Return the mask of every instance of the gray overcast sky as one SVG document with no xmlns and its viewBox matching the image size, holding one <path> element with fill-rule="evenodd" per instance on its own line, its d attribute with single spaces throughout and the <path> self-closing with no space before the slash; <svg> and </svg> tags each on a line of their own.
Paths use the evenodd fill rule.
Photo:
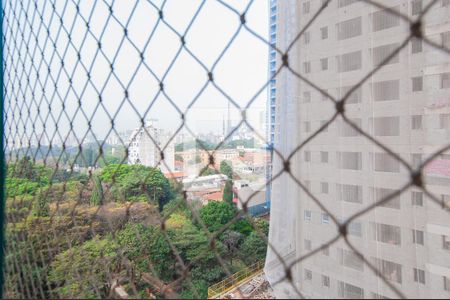
<svg viewBox="0 0 450 300">
<path fill-rule="evenodd" d="M 51 106 L 55 120 L 62 111 L 61 99 L 65 99 L 65 112 L 59 122 L 59 132 L 66 133 L 69 127 L 69 118 L 74 115 L 80 97 L 83 111 L 78 111 L 74 122 L 76 134 L 80 136 L 86 131 L 87 118 L 91 118 L 98 101 L 98 91 L 102 90 L 103 103 L 110 114 L 114 115 L 123 99 L 124 92 L 119 80 L 128 88 L 130 101 L 139 114 L 144 114 L 151 102 L 155 101 L 147 116 L 158 119 L 162 128 L 175 129 L 181 122 L 179 114 L 162 94 L 157 97 L 159 83 L 148 70 L 142 67 L 135 73 L 140 60 L 138 52 L 126 38 L 122 44 L 123 30 L 118 21 L 125 25 L 128 21 L 128 36 L 141 52 L 157 23 L 156 29 L 151 40 L 144 52 L 145 61 L 157 77 L 162 78 L 180 47 L 180 38 L 158 19 L 158 11 L 147 1 L 117 0 L 113 2 L 113 14 L 116 19 L 110 17 L 108 6 L 112 1 L 80 1 L 80 15 L 84 17 L 77 16 L 75 4 L 71 1 L 55 1 L 57 15 L 52 15 L 52 9 L 48 1 L 40 0 L 38 4 L 38 11 L 43 17 L 45 24 L 50 24 L 49 29 L 51 39 L 56 42 L 58 52 L 55 56 L 52 44 L 46 38 L 45 30 L 40 28 L 40 18 L 35 18 L 31 26 L 20 23 L 25 36 L 38 36 L 39 49 L 44 49 L 44 61 L 39 71 L 42 84 L 45 88 L 47 99 L 54 99 Z M 243 29 L 214 69 L 214 81 L 240 105 L 244 106 L 267 81 L 267 64 L 268 46 Z M 206 0 L 200 12 L 186 35 L 186 45 L 206 67 L 211 68 L 239 26 L 239 17 L 216 0 Z M 207 74 L 186 51 L 182 51 L 164 80 L 165 92 L 183 112 L 207 80 Z M 198 132 L 220 131 L 222 127 L 222 117 L 226 117 L 227 99 L 209 84 L 187 115 L 187 125 Z M 183 33 L 203 1 L 185 0 L 167 0 L 163 8 L 164 18 L 178 33 Z M 267 1 L 255 0 L 247 13 L 247 25 L 266 39 L 268 35 L 267 20 L 268 8 Z M 129 103 L 125 104 L 116 116 L 115 125 L 118 130 L 131 129 L 139 125 L 138 115 Z M 99 107 L 93 118 L 92 126 L 99 139 L 103 138 L 111 125 L 103 108 Z M 265 90 L 253 105 L 250 114 L 252 124 L 259 127 L 260 111 L 264 109 L 267 95 Z M 28 88 L 23 99 L 31 104 L 31 89 L 35 92 L 34 100 L 44 99 L 40 88 Z M 224 1 L 239 11 L 243 11 L 249 1 Z M 113 60 L 119 48 L 114 64 L 114 76 L 104 85 L 111 74 L 108 60 Z M 26 69 L 31 67 L 30 57 L 22 47 Z M 241 116 L 232 105 L 231 118 L 236 122 Z M 43 59 L 38 50 L 33 57 L 35 67 Z M 34 124 L 38 133 L 45 120 L 38 119 Z M 42 80 L 47 76 L 46 64 L 50 64 L 51 76 L 47 81 Z M 102 53 L 97 53 L 98 43 L 94 37 L 101 39 Z M 83 66 L 91 71 L 91 83 L 87 84 L 87 73 Z M 71 43 L 68 48 L 68 35 L 64 28 L 68 31 L 72 28 Z M 89 20 L 91 34 L 87 34 L 87 28 L 84 19 Z M 77 62 L 77 50 L 80 51 L 82 65 Z M 48 130 L 54 122 L 50 119 L 45 122 Z M 160 8 L 163 1 L 153 1 L 153 5 Z M 32 50 L 36 43 L 31 39 L 28 45 Z M 64 55 L 64 69 L 61 75 L 61 59 Z M 31 72 L 31 81 L 36 80 L 35 72 Z M 57 81 L 57 92 L 56 97 L 54 86 L 53 81 Z M 72 88 L 70 88 L 68 77 L 72 77 Z M 58 19 L 61 15 L 64 29 Z M 32 105 L 32 112 L 36 113 L 36 107 Z M 134 8 L 133 17 L 128 18 Z"/>
</svg>

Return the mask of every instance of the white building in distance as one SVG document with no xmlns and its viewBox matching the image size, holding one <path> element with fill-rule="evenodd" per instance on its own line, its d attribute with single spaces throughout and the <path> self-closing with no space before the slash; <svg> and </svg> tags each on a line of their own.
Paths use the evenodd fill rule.
<svg viewBox="0 0 450 300">
<path fill-rule="evenodd" d="M 164 173 L 174 172 L 175 168 L 174 163 L 175 165 L 175 146 L 174 139 L 171 140 L 172 134 L 156 127 L 155 124 L 155 120 L 151 120 L 146 122 L 144 127 L 134 129 L 131 135 L 128 143 L 129 147 L 129 153 L 128 164 L 139 164 L 151 167 L 157 167 Z M 163 153 L 163 158 L 161 153 Z"/>
</svg>

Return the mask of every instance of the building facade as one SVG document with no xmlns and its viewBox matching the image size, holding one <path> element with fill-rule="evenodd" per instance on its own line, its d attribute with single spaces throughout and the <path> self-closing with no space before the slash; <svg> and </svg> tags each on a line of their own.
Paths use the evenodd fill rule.
<svg viewBox="0 0 450 300">
<path fill-rule="evenodd" d="M 341 223 L 357 213 L 368 210 L 351 222 L 348 228 L 348 240 L 378 271 L 393 286 L 407 297 L 432 298 L 450 298 L 450 151 L 445 152 L 434 159 L 423 171 L 426 188 L 442 202 L 435 203 L 418 188 L 410 187 L 401 193 L 396 193 L 410 181 L 410 170 L 383 149 L 344 122 L 339 116 L 291 158 L 290 163 L 292 174 L 320 203 L 315 201 L 287 175 L 281 176 L 273 183 L 271 221 L 269 240 L 273 248 L 269 247 L 265 270 L 270 282 L 274 283 L 286 276 L 278 254 L 289 264 L 332 240 L 339 233 L 330 213 Z M 277 126 L 274 146 L 286 158 L 295 147 L 319 130 L 336 112 L 335 104 L 327 95 L 340 99 L 373 70 L 383 63 L 382 67 L 349 95 L 345 107 L 345 115 L 353 123 L 415 168 L 433 153 L 447 145 L 450 138 L 450 55 L 414 38 L 388 61 L 388 56 L 408 38 L 410 27 L 404 20 L 381 8 L 362 1 L 339 0 L 330 2 L 299 39 L 294 42 L 289 52 L 289 66 L 316 87 L 288 72 L 281 72 L 277 78 L 276 119 L 287 121 Z M 273 287 L 277 296 L 298 297 L 297 288 L 305 297 L 370 298 L 395 298 L 399 296 L 341 239 L 292 267 L 292 284 L 287 279 Z M 277 46 L 284 52 L 326 1 L 318 0 L 278 1 Z M 437 1 L 422 21 L 424 35 L 437 44 L 450 49 L 450 1 Z M 391 0 L 378 2 L 412 19 L 417 18 L 430 1 Z M 274 157 L 274 174 L 283 169 L 283 161 Z M 389 195 L 391 200 L 374 205 Z"/>
<path fill-rule="evenodd" d="M 266 134 L 267 144 L 266 149 L 272 154 L 273 145 L 274 145 L 276 122 L 276 83 L 277 53 L 276 49 L 277 43 L 277 19 L 278 13 L 277 0 L 269 0 L 269 44 L 270 42 L 269 51 L 269 70 L 268 74 L 269 78 L 268 91 L 268 98 L 266 110 L 267 115 L 266 128 Z M 272 176 L 273 168 L 272 161 L 273 161 L 272 156 L 267 160 L 266 167 L 266 202 L 266 206 L 270 208 L 270 203 L 272 184 Z"/>
<path fill-rule="evenodd" d="M 175 147 L 174 142 L 171 138 L 171 134 L 161 129 L 156 128 L 152 122 L 147 122 L 143 128 L 137 128 L 132 132 L 128 142 L 128 149 L 129 153 L 128 160 L 128 164 L 140 164 L 151 167 L 157 167 L 164 173 L 175 172 Z M 164 154 L 164 159 L 161 155 L 161 150 Z"/>
</svg>

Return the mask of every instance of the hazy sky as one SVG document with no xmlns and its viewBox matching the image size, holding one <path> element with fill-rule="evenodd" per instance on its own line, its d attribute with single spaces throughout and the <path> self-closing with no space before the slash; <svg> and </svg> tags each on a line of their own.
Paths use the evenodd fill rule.
<svg viewBox="0 0 450 300">
<path fill-rule="evenodd" d="M 31 115 L 35 116 L 37 111 L 35 101 L 42 102 L 40 114 L 46 117 L 50 101 L 51 113 L 48 118 L 36 118 L 34 124 L 38 133 L 45 122 L 48 131 L 54 133 L 53 125 L 58 118 L 59 132 L 66 133 L 72 118 L 77 135 L 85 134 L 88 119 L 92 119 L 93 131 L 102 139 L 110 127 L 109 116 L 104 112 L 105 107 L 111 116 L 115 115 L 115 126 L 119 131 L 139 126 L 139 115 L 144 115 L 153 101 L 153 106 L 148 110 L 147 118 L 157 118 L 163 128 L 175 129 L 181 122 L 180 115 L 164 95 L 159 92 L 159 83 L 155 76 L 163 80 L 166 94 L 183 112 L 207 81 L 207 72 L 183 48 L 168 73 L 166 73 L 181 45 L 180 38 L 158 19 L 158 13 L 163 1 L 80 1 L 78 15 L 74 1 L 54 1 L 56 10 L 52 9 L 50 1 L 40 0 L 37 11 L 27 1 L 23 1 L 19 21 L 12 19 L 10 6 L 6 7 L 7 25 L 6 33 L 15 62 L 20 52 L 24 64 L 18 67 L 18 74 L 24 66 L 30 76 L 30 85 L 24 77 L 22 89 L 9 87 L 11 99 L 30 104 Z M 162 8 L 164 20 L 183 35 L 199 7 L 202 6 L 185 37 L 187 47 L 207 68 L 211 68 L 240 25 L 239 17 L 218 1 L 167 0 Z M 218 86 L 240 105 L 245 106 L 267 80 L 267 46 L 243 29 L 214 68 L 214 79 Z M 208 85 L 187 116 L 187 125 L 199 132 L 219 131 L 222 127 L 222 119 L 226 114 L 228 100 L 212 85 Z M 266 39 L 268 35 L 267 14 L 267 1 L 257 0 L 252 3 L 246 18 L 248 26 Z M 252 106 L 250 117 L 256 127 L 260 121 L 260 111 L 265 108 L 266 92 L 263 92 Z M 224 1 L 241 13 L 248 4 L 247 0 Z M 28 11 L 28 19 L 32 20 L 33 12 L 43 17 L 44 28 L 38 16 L 33 23 L 25 22 L 24 11 Z M 19 46 L 21 41 L 15 32 L 23 32 L 29 50 Z M 126 86 L 131 104 L 127 101 L 117 113 L 124 96 L 124 86 Z M 142 65 L 137 70 L 140 60 L 140 51 L 153 74 Z M 231 118 L 236 122 L 241 116 L 232 105 Z M 127 39 L 123 40 L 124 31 L 119 22 L 127 25 L 128 36 L 134 46 Z M 17 43 L 14 47 L 9 27 L 13 30 Z M 114 73 L 117 77 L 111 75 L 110 64 L 114 60 Z M 104 107 L 97 107 L 100 92 Z M 112 4 L 113 18 L 109 12 L 109 4 Z M 101 52 L 98 51 L 98 39 L 101 43 Z M 37 52 L 32 51 L 36 46 L 36 38 L 38 42 Z M 85 21 L 89 20 L 89 34 Z M 80 99 L 82 110 L 77 110 Z M 51 38 L 47 39 L 46 26 Z M 64 112 L 61 99 L 65 99 Z M 11 71 L 7 75 L 14 76 L 15 72 Z M 50 65 L 50 77 L 48 72 L 47 65 Z M 90 80 L 85 69 L 89 70 Z M 60 67 L 64 60 L 64 69 Z M 73 80 L 70 86 L 69 76 Z M 58 52 L 54 51 L 53 42 Z M 81 59 L 77 59 L 78 51 Z"/>
</svg>

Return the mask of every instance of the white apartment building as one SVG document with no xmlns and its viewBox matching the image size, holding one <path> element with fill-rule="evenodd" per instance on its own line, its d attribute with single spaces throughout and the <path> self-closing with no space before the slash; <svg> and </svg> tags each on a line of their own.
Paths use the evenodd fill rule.
<svg viewBox="0 0 450 300">
<path fill-rule="evenodd" d="M 173 140 L 171 140 L 171 134 L 161 129 L 156 128 L 153 122 L 147 122 L 144 128 L 136 128 L 132 133 L 128 145 L 129 154 L 128 163 L 131 164 L 141 164 L 145 166 L 158 167 L 163 173 L 174 172 L 175 168 L 175 145 Z M 161 153 L 161 149 L 164 154 L 164 161 L 162 161 Z"/>
<path fill-rule="evenodd" d="M 450 298 L 450 150 L 437 157 L 423 172 L 427 189 L 441 200 L 441 205 L 434 202 L 416 187 L 410 187 L 389 201 L 374 207 L 354 220 L 348 228 L 348 240 L 395 288 L 408 298 Z M 349 96 L 345 108 L 345 115 L 353 122 L 412 166 L 416 167 L 432 153 L 450 143 L 450 54 L 435 48 L 418 39 L 411 39 L 404 48 Z M 397 294 L 366 265 L 346 244 L 342 238 L 328 247 L 294 265 L 292 269 L 292 284 L 287 280 L 274 284 L 286 276 L 280 258 L 288 265 L 333 239 L 339 232 L 330 215 L 304 192 L 288 175 L 284 174 L 273 182 L 271 209 L 270 243 L 265 270 L 277 297 L 299 297 L 296 288 L 305 297 L 335 298 L 398 298 Z M 409 24 L 379 7 L 358 0 L 336 0 L 331 2 L 289 51 L 289 66 L 310 82 L 337 99 L 341 97 L 405 41 L 410 32 Z M 410 181 L 409 171 L 399 162 L 374 143 L 343 122 L 341 116 L 292 157 L 290 164 L 291 173 L 341 222 L 400 189 Z M 315 88 L 285 69 L 277 77 L 276 120 L 283 120 L 275 131 L 275 147 L 286 157 L 298 146 L 322 126 L 336 111 L 334 103 Z M 326 0 L 292 0 L 277 2 L 277 47 L 284 51 Z M 424 35 L 439 45 L 450 48 L 450 0 L 437 1 L 422 21 Z M 379 0 L 378 2 L 414 19 L 431 0 Z M 283 167 L 282 161 L 274 154 L 274 177 Z"/>
</svg>

